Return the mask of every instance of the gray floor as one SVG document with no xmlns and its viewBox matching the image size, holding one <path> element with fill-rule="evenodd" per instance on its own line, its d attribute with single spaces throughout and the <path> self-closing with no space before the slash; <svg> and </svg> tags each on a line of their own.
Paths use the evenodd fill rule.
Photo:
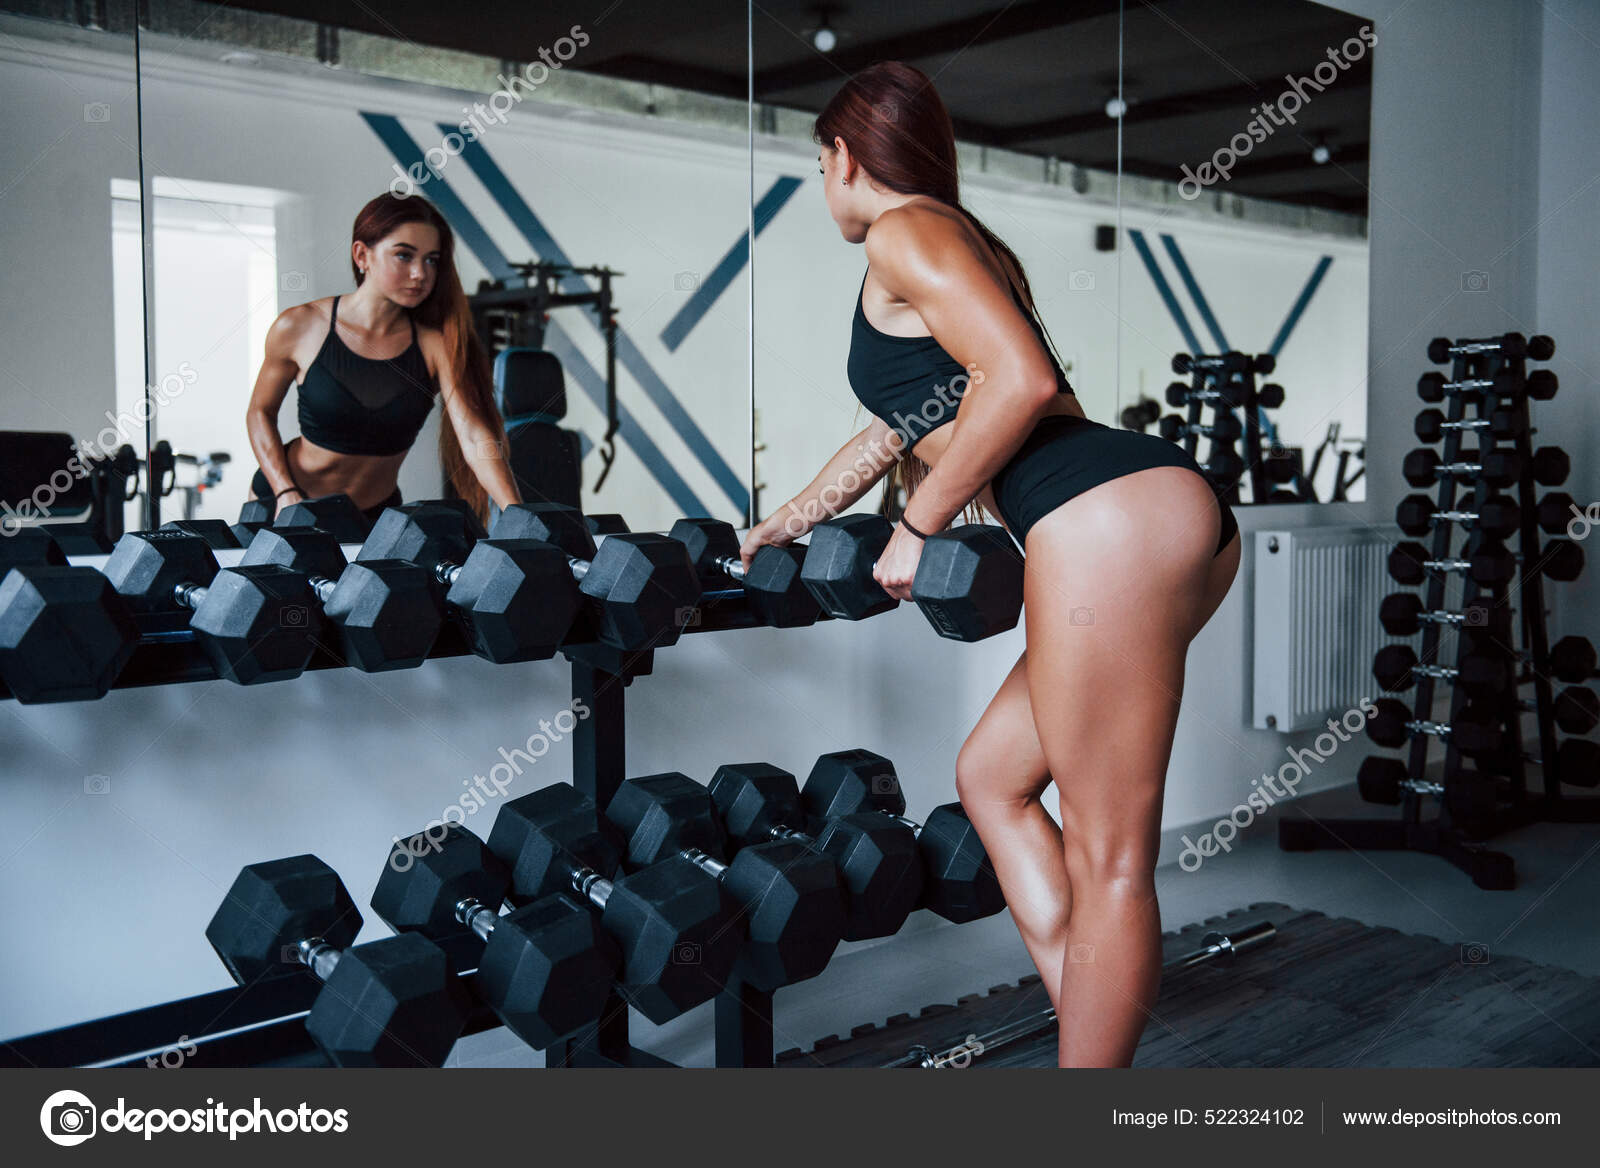
<svg viewBox="0 0 1600 1168">
<path fill-rule="evenodd" d="M 1600 825 L 1536 824 L 1496 838 L 1490 845 L 1515 859 L 1519 886 L 1510 892 L 1479 891 L 1465 874 L 1439 858 L 1408 852 L 1282 852 L 1277 848 L 1276 810 L 1251 824 L 1229 854 L 1210 857 L 1192 874 L 1168 864 L 1157 872 L 1164 931 L 1257 902 L 1273 901 L 1462 944 L 1481 944 L 1490 955 L 1509 954 L 1591 975 L 1600 975 Z M 823 975 L 777 993 L 775 1047 L 805 1047 L 830 1034 L 848 1035 L 852 1026 L 961 997 L 1034 971 L 1008 914 L 958 927 L 920 911 L 894 939 L 842 946 Z M 714 1066 L 711 1006 L 706 1005 L 659 1029 L 633 1014 L 634 1044 L 682 1065 Z M 500 1029 L 461 1042 L 452 1060 L 467 1066 L 538 1066 L 543 1060 Z M 1399 810 L 1361 803 L 1353 785 L 1300 799 L 1291 813 L 1316 817 L 1394 817 Z"/>
</svg>

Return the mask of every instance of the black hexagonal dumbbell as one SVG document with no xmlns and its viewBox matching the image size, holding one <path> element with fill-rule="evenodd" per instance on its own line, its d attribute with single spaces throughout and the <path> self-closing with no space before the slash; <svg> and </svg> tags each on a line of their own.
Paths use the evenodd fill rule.
<svg viewBox="0 0 1600 1168">
<path fill-rule="evenodd" d="M 626 1001 L 657 1025 L 715 997 L 727 983 L 738 958 L 743 935 L 734 922 L 734 907 L 718 885 L 685 859 L 674 858 L 634 873 L 621 876 L 621 844 L 610 824 L 602 820 L 593 802 L 567 784 L 554 784 L 502 806 L 489 837 L 489 849 L 511 870 L 511 902 L 523 906 L 564 891 L 599 913 L 600 928 L 617 942 L 623 960 L 617 987 Z"/>
<path fill-rule="evenodd" d="M 192 535 L 202 539 L 214 550 L 229 550 L 238 548 L 243 545 L 236 537 L 230 525 L 219 519 L 188 519 L 168 521 L 162 524 L 159 530 L 165 532 L 177 532 Z"/>
<path fill-rule="evenodd" d="M 1386 596 L 1380 603 L 1379 621 L 1389 635 L 1398 637 L 1416 635 L 1424 622 L 1456 627 L 1481 635 L 1508 641 L 1510 633 L 1510 609 L 1502 604 L 1471 603 L 1463 610 L 1424 610 L 1422 599 L 1413 593 L 1394 593 Z"/>
<path fill-rule="evenodd" d="M 724 838 L 708 789 L 679 772 L 625 780 L 607 807 L 605 816 L 625 837 L 624 865 L 637 868 L 677 856 L 688 860 L 721 884 L 740 909 L 744 942 L 735 971 L 747 984 L 767 992 L 816 976 L 825 968 L 846 928 L 844 893 L 836 865 L 827 857 L 793 840 L 774 841 L 741 848 L 727 864 Z"/>
<path fill-rule="evenodd" d="M 1431 444 L 1439 441 L 1447 430 L 1456 430 L 1465 434 L 1482 431 L 1497 439 L 1509 439 L 1519 436 L 1526 428 L 1526 422 L 1521 414 L 1510 410 L 1495 410 L 1487 417 L 1448 421 L 1439 409 L 1430 408 L 1419 412 L 1414 425 L 1414 433 L 1419 440 Z"/>
<path fill-rule="evenodd" d="M 1383 698 L 1375 702 L 1376 712 L 1367 722 L 1366 729 L 1369 736 L 1378 745 L 1393 748 L 1403 745 L 1411 734 L 1425 734 L 1439 737 L 1470 757 L 1484 757 L 1501 748 L 1504 741 L 1504 735 L 1490 710 L 1474 703 L 1467 704 L 1447 723 L 1415 718 L 1409 708 L 1395 699 Z"/>
<path fill-rule="evenodd" d="M 668 536 L 684 543 L 707 591 L 716 589 L 731 581 L 741 586 L 752 610 L 765 624 L 776 628 L 805 627 L 814 624 L 821 614 L 822 608 L 800 577 L 806 548 L 768 544 L 759 548 L 746 571 L 740 555 L 740 543 L 731 524 L 708 518 L 684 518 L 675 522 Z"/>
<path fill-rule="evenodd" d="M 1013 628 L 1021 615 L 1023 560 L 1002 528 L 992 524 L 961 525 L 932 535 L 924 544 L 912 588 L 912 598 L 941 637 L 974 642 Z M 891 537 L 892 527 L 883 516 L 857 514 L 824 521 L 813 528 L 802 567 L 802 581 L 829 614 L 841 619 L 859 620 L 893 608 L 898 604 L 872 577 L 876 562 Z"/>
<path fill-rule="evenodd" d="M 299 676 L 310 661 L 321 630 L 321 613 L 307 602 L 307 575 L 272 563 L 221 569 L 205 540 L 179 531 L 129 532 L 119 540 L 104 568 L 108 580 L 136 612 L 171 613 L 194 610 L 187 626 L 196 634 L 218 674 L 241 685 L 283 680 Z"/>
<path fill-rule="evenodd" d="M 300 501 L 281 509 L 272 520 L 272 526 L 283 529 L 315 528 L 328 532 L 340 544 L 362 544 L 370 533 L 371 525 L 361 510 L 348 495 L 340 493 Z"/>
<path fill-rule="evenodd" d="M 356 558 L 357 565 L 397 559 L 420 565 L 434 580 L 433 592 L 476 654 L 497 664 L 548 659 L 555 654 L 578 613 L 579 598 L 560 548 L 534 539 L 482 539 L 476 534 L 482 530 L 470 513 L 446 504 L 428 503 L 384 510 Z"/>
<path fill-rule="evenodd" d="M 809 832 L 795 775 L 763 762 L 720 766 L 710 785 L 710 794 L 731 846 L 750 847 L 776 840 L 796 842 L 828 857 L 836 866 L 845 891 L 846 917 L 843 938 L 851 941 L 894 935 L 922 898 L 923 870 L 913 832 L 906 826 L 876 812 L 857 813 L 827 820 Z"/>
<path fill-rule="evenodd" d="M 906 803 L 896 770 L 889 759 L 868 750 L 854 749 L 821 755 L 801 790 L 802 805 L 815 822 L 863 811 L 878 811 L 909 827 L 915 835 L 924 870 L 923 895 L 919 905 L 957 924 L 997 914 L 1005 907 L 1004 896 L 984 846 L 959 801 L 937 806 L 921 825 L 905 818 Z"/>
<path fill-rule="evenodd" d="M 1484 500 L 1478 511 L 1462 510 L 1440 510 L 1435 502 L 1425 495 L 1413 494 L 1405 497 L 1396 507 L 1396 523 L 1408 535 L 1424 535 L 1437 523 L 1451 522 L 1471 525 L 1475 531 L 1491 537 L 1502 538 L 1516 532 L 1520 525 L 1521 509 L 1513 499 L 1504 495 L 1493 495 Z"/>
<path fill-rule="evenodd" d="M 1358 790 L 1365 801 L 1389 805 L 1399 805 L 1405 792 L 1434 795 L 1441 798 L 1449 811 L 1452 820 L 1471 836 L 1486 835 L 1495 825 L 1501 783 L 1492 776 L 1473 770 L 1460 770 L 1451 775 L 1447 784 L 1410 779 L 1405 763 L 1397 759 L 1368 756 L 1358 769 Z"/>
<path fill-rule="evenodd" d="M 426 659 L 443 623 L 428 571 L 408 561 L 376 559 L 349 565 L 335 535 L 316 527 L 266 528 L 256 534 L 239 564 L 277 564 L 307 574 L 311 600 L 319 606 L 338 640 L 341 659 L 362 671 L 374 672 L 417 667 Z"/>
<path fill-rule="evenodd" d="M 470 1002 L 445 953 L 425 937 L 409 934 L 351 947 L 363 921 L 338 876 L 316 856 L 302 855 L 243 867 L 209 925 L 205 935 L 236 982 L 243 987 L 282 970 L 303 966 L 324 983 L 306 1019 L 306 1031 L 336 1066 L 441 1067 L 466 1023 Z"/>
<path fill-rule="evenodd" d="M 99 571 L 71 564 L 49 532 L 41 527 L 25 527 L 0 538 L 0 678 L 19 702 L 79 702 L 105 697 L 132 655 L 140 633 L 122 600 Z"/>
<path fill-rule="evenodd" d="M 621 954 L 594 914 L 560 893 L 545 896 L 501 916 L 499 910 L 510 891 L 511 872 L 476 835 L 455 824 L 444 824 L 440 829 L 421 832 L 394 845 L 371 902 L 374 912 L 397 932 L 415 932 L 438 940 L 469 929 L 485 942 L 474 977 L 475 990 L 509 1030 L 537 1050 L 599 1019 L 621 966 Z"/>
<path fill-rule="evenodd" d="M 1418 662 L 1416 651 L 1409 645 L 1385 645 L 1372 660 L 1372 675 L 1384 689 L 1394 692 L 1410 689 L 1419 677 L 1432 677 L 1480 694 L 1500 693 L 1511 688 L 1512 682 L 1511 662 L 1504 657 L 1483 657 L 1470 654 L 1462 659 L 1460 666 L 1425 664 Z"/>
<path fill-rule="evenodd" d="M 494 536 L 548 541 L 563 550 L 566 570 L 590 603 L 601 641 L 627 651 L 673 645 L 701 596 L 701 586 L 686 548 L 679 540 L 652 534 L 619 533 L 607 536 L 598 548 L 579 510 L 559 503 L 523 503 L 506 507 L 494 521 Z"/>
</svg>

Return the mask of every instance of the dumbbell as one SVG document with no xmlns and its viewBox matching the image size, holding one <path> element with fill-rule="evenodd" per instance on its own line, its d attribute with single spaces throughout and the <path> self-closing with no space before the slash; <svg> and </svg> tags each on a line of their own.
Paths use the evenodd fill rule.
<svg viewBox="0 0 1600 1168">
<path fill-rule="evenodd" d="M 1429 448 L 1418 448 L 1408 453 L 1403 460 L 1403 475 L 1412 486 L 1422 487 L 1433 485 L 1440 477 L 1449 476 L 1479 478 L 1495 486 L 1505 486 L 1517 482 L 1522 474 L 1522 461 L 1517 451 L 1492 449 L 1480 456 L 1477 451 L 1463 451 L 1458 462 L 1444 463 L 1436 451 Z"/>
<path fill-rule="evenodd" d="M 331 1061 L 340 1066 L 441 1067 L 464 1028 L 471 1003 L 444 951 L 423 936 L 408 934 L 351 947 L 363 920 L 338 876 L 316 856 L 301 855 L 243 867 L 205 931 L 207 938 L 238 985 L 249 986 L 293 963 L 303 964 L 323 985 L 306 1018 L 306 1030 Z"/>
<path fill-rule="evenodd" d="M 1517 565 L 1523 561 L 1522 555 L 1512 553 L 1499 541 L 1490 541 L 1479 547 L 1467 549 L 1466 558 L 1433 559 L 1423 544 L 1407 540 L 1396 546 L 1388 556 L 1388 572 L 1397 582 L 1410 586 L 1423 584 L 1428 572 L 1464 572 L 1480 585 L 1498 587 L 1511 581 L 1517 575 Z M 1545 544 L 1536 565 L 1540 572 L 1554 581 L 1576 580 L 1584 568 L 1584 555 L 1580 547 L 1568 540 L 1558 539 Z"/>
<path fill-rule="evenodd" d="M 1257 402 L 1259 406 L 1269 409 L 1276 409 L 1281 407 L 1285 399 L 1285 392 L 1282 386 L 1276 383 L 1267 383 L 1260 387 L 1257 396 Z"/>
<path fill-rule="evenodd" d="M 1214 482 L 1227 483 L 1235 481 L 1241 477 L 1244 471 L 1244 460 L 1232 450 L 1213 448 L 1207 458 L 1198 462 L 1200 467 Z"/>
<path fill-rule="evenodd" d="M 126 533 L 114 548 L 103 569 L 111 585 L 136 613 L 171 614 L 193 609 L 189 624 L 218 674 L 239 684 L 255 684 L 297 678 L 309 663 L 322 632 L 321 612 L 307 605 L 308 576 L 277 564 L 242 565 L 220 570 L 210 547 L 199 537 L 176 531 Z"/>
<path fill-rule="evenodd" d="M 1159 418 L 1158 431 L 1162 437 L 1170 441 L 1175 441 L 1190 434 L 1226 441 L 1238 438 L 1242 431 L 1241 422 L 1231 413 L 1217 413 L 1212 424 L 1190 423 L 1181 415 L 1169 414 Z"/>
<path fill-rule="evenodd" d="M 921 900 L 924 875 L 916 838 L 905 825 L 878 812 L 860 812 L 824 821 L 812 833 L 804 829 L 807 821 L 795 776 L 767 763 L 727 764 L 717 770 L 710 785 L 710 795 L 731 845 L 742 848 L 779 840 L 796 842 L 833 860 L 845 889 L 845 940 L 859 940 L 894 935 Z"/>
<path fill-rule="evenodd" d="M 272 521 L 272 527 L 285 529 L 302 528 L 317 528 L 332 534 L 339 544 L 362 544 L 370 534 L 371 525 L 361 510 L 348 495 L 340 493 L 297 502 L 281 509 Z"/>
<path fill-rule="evenodd" d="M 168 521 L 157 530 L 164 532 L 175 532 L 191 535 L 204 540 L 211 549 L 218 550 L 227 550 L 236 549 L 242 546 L 229 525 L 220 519 L 188 519 Z"/>
<path fill-rule="evenodd" d="M 1521 509 L 1511 497 L 1503 495 L 1490 495 L 1480 506 L 1480 511 L 1454 510 L 1441 511 L 1433 500 L 1422 494 L 1413 494 L 1405 497 L 1396 508 L 1396 520 L 1399 527 L 1408 535 L 1426 534 L 1435 524 L 1449 522 L 1469 524 L 1477 531 L 1492 537 L 1502 538 L 1516 532 L 1520 526 Z"/>
<path fill-rule="evenodd" d="M 1401 747 L 1412 734 L 1436 735 L 1468 756 L 1480 757 L 1501 749 L 1504 739 L 1503 731 L 1495 724 L 1492 712 L 1471 702 L 1447 723 L 1415 718 L 1410 709 L 1397 699 L 1381 698 L 1375 704 L 1377 712 L 1367 722 L 1366 729 L 1369 736 L 1378 745 L 1393 748 Z"/>
<path fill-rule="evenodd" d="M 1187 374 L 1196 369 L 1233 372 L 1249 369 L 1262 374 L 1269 374 L 1275 370 L 1275 356 L 1269 352 L 1250 357 L 1238 351 L 1231 350 L 1221 355 L 1192 355 L 1180 352 L 1172 357 L 1171 368 L 1174 373 Z"/>
<path fill-rule="evenodd" d="M 1195 400 L 1232 408 L 1242 405 L 1246 397 L 1244 386 L 1238 381 L 1229 381 L 1220 384 L 1196 389 L 1182 382 L 1171 382 L 1166 388 L 1164 395 L 1167 404 L 1176 408 Z M 1155 421 L 1156 417 L 1152 416 L 1150 420 Z"/>
<path fill-rule="evenodd" d="M 1597 670 L 1597 657 L 1593 645 L 1585 638 L 1578 636 L 1566 636 L 1557 641 L 1550 649 L 1548 656 L 1552 674 L 1560 680 L 1570 683 L 1577 683 L 1600 676 Z"/>
<path fill-rule="evenodd" d="M 1510 332 L 1501 337 L 1484 340 L 1453 341 L 1443 337 L 1436 337 L 1429 342 L 1427 350 L 1430 361 L 1436 364 L 1443 364 L 1455 356 L 1488 353 L 1497 353 L 1509 358 L 1526 356 L 1539 361 L 1548 360 L 1554 353 L 1554 342 L 1549 336 L 1537 335 L 1529 339 L 1516 332 Z"/>
<path fill-rule="evenodd" d="M 592 535 L 603 535 L 620 534 L 629 532 L 629 528 L 623 516 L 612 513 L 601 513 L 585 515 L 585 525 Z"/>
<path fill-rule="evenodd" d="M 923 867 L 923 893 L 919 905 L 954 923 L 965 923 L 999 913 L 1005 906 L 1004 896 L 984 846 L 959 801 L 936 806 L 922 825 L 905 817 L 906 804 L 897 773 L 890 759 L 860 748 L 820 755 L 801 790 L 801 801 L 812 822 L 821 823 L 847 814 L 876 811 L 909 828 L 916 840 Z"/>
<path fill-rule="evenodd" d="M 1431 371 L 1420 375 L 1417 384 L 1417 392 L 1420 399 L 1426 402 L 1435 403 L 1442 402 L 1448 393 L 1482 393 L 1493 388 L 1494 383 L 1490 379 L 1480 378 L 1465 378 L 1458 380 L 1447 380 L 1444 375 L 1436 371 Z"/>
<path fill-rule="evenodd" d="M 1479 771 L 1462 770 L 1451 776 L 1448 783 L 1410 779 L 1405 763 L 1400 760 L 1369 755 L 1358 769 L 1358 789 L 1362 800 L 1378 804 L 1399 805 L 1405 792 L 1440 797 L 1454 822 L 1473 837 L 1488 834 L 1494 825 L 1498 805 L 1500 784 L 1494 776 Z"/>
<path fill-rule="evenodd" d="M 428 572 L 417 564 L 397 559 L 376 559 L 348 565 L 337 537 L 317 527 L 266 527 L 255 536 L 239 564 L 277 564 L 307 575 L 310 592 L 338 639 L 342 660 L 362 671 L 374 672 L 417 667 L 426 659 L 443 624 Z"/>
<path fill-rule="evenodd" d="M 1160 405 L 1151 399 L 1143 398 L 1137 402 L 1123 408 L 1118 418 L 1123 429 L 1143 431 L 1160 417 Z"/>
<path fill-rule="evenodd" d="M 1544 401 L 1552 399 L 1559 391 L 1559 379 L 1553 371 L 1546 369 L 1535 370 L 1526 374 L 1519 394 L 1516 377 L 1511 370 L 1503 369 L 1494 376 L 1492 383 L 1495 394 L 1501 397 L 1514 400 L 1522 394 L 1533 400 Z"/>
<path fill-rule="evenodd" d="M 99 699 L 108 692 L 132 655 L 140 634 L 126 607 L 101 572 L 85 566 L 73 566 L 45 527 L 26 527 L 0 539 L 0 678 L 18 701 L 25 704 Z"/>
<path fill-rule="evenodd" d="M 1567 734 L 1582 735 L 1590 733 L 1600 722 L 1600 696 L 1586 687 L 1575 685 L 1565 688 L 1555 695 L 1552 705 L 1552 714 L 1557 727 Z M 1506 696 L 1492 703 L 1492 708 L 1503 711 L 1534 712 L 1537 708 L 1533 702 Z"/>
<path fill-rule="evenodd" d="M 1430 664 L 1420 664 L 1412 647 L 1403 645 L 1389 645 L 1378 651 L 1374 660 L 1373 675 L 1385 690 L 1393 692 L 1408 690 L 1414 685 L 1416 677 L 1430 677 L 1460 685 L 1470 692 L 1483 694 L 1509 691 L 1515 683 L 1510 663 L 1502 657 L 1466 655 L 1459 668 Z"/>
<path fill-rule="evenodd" d="M 687 860 L 676 858 L 621 876 L 621 844 L 609 823 L 601 818 L 593 802 L 567 784 L 555 784 L 509 802 L 499 811 L 488 841 L 490 851 L 511 869 L 511 903 L 524 906 L 557 893 L 573 894 L 580 904 L 598 911 L 600 928 L 617 943 L 622 963 L 617 987 L 625 999 L 654 1023 L 661 1024 L 712 998 L 725 987 L 739 958 L 743 937 L 734 919 L 734 908 L 718 883 Z"/>
<path fill-rule="evenodd" d="M 1571 495 L 1565 492 L 1549 492 L 1541 498 L 1536 506 L 1535 516 L 1540 529 L 1549 534 L 1560 534 L 1567 530 L 1577 508 L 1575 502 Z"/>
<path fill-rule="evenodd" d="M 969 524 L 931 534 L 924 544 L 912 586 L 912 599 L 941 637 L 971 642 L 1014 628 L 1021 614 L 1023 561 L 1003 529 L 995 525 Z M 814 526 L 801 568 L 802 583 L 832 617 L 858 621 L 898 606 L 873 577 L 873 571 L 893 532 L 892 526 L 884 516 L 859 514 L 832 518 Z"/>
<path fill-rule="evenodd" d="M 537 1050 L 601 1018 L 622 962 L 620 950 L 593 913 L 560 892 L 542 896 L 502 916 L 498 911 L 511 891 L 511 872 L 480 838 L 457 824 L 445 824 L 441 830 L 421 832 L 394 844 L 371 901 L 376 915 L 398 933 L 417 933 L 438 941 L 468 929 L 485 942 L 473 980 L 478 995 L 512 1033 Z"/>
<path fill-rule="evenodd" d="M 1420 631 L 1422 621 L 1464 628 L 1476 633 L 1509 640 L 1509 609 L 1501 605 L 1470 604 L 1465 610 L 1424 610 L 1421 598 L 1412 593 L 1395 593 L 1387 596 L 1380 602 L 1379 620 L 1390 636 L 1411 636 Z"/>
<path fill-rule="evenodd" d="M 767 625 L 774 628 L 809 627 L 821 616 L 822 607 L 800 579 L 805 547 L 766 544 L 758 548 L 747 571 L 740 555 L 740 543 L 731 524 L 707 518 L 684 518 L 675 522 L 668 536 L 684 544 L 708 592 L 730 580 L 741 586 L 753 612 Z"/>
<path fill-rule="evenodd" d="M 433 580 L 429 593 L 463 633 L 474 654 L 499 664 L 551 658 L 567 635 L 578 612 L 579 599 L 560 547 L 530 539 L 476 539 L 476 519 L 451 506 L 425 504 L 384 510 L 357 556 L 356 565 L 399 560 L 419 565 Z"/>
<path fill-rule="evenodd" d="M 541 540 L 561 549 L 564 568 L 595 614 L 601 641 L 629 651 L 673 645 L 701 596 L 701 586 L 687 550 L 678 540 L 653 534 L 621 533 L 607 536 L 597 549 L 593 535 L 586 528 L 583 515 L 577 509 L 557 502 L 515 504 L 503 510 L 494 522 L 494 537 Z"/>
<path fill-rule="evenodd" d="M 1457 430 L 1464 434 L 1485 431 L 1495 439 L 1507 439 L 1519 436 L 1526 430 L 1526 422 L 1520 413 L 1507 410 L 1495 410 L 1486 418 L 1465 419 L 1457 421 L 1446 421 L 1443 413 L 1437 409 L 1429 408 L 1418 413 L 1414 427 L 1414 433 L 1419 440 L 1428 443 L 1438 442 L 1447 430 Z"/>
<path fill-rule="evenodd" d="M 719 883 L 739 909 L 745 935 L 735 973 L 752 987 L 768 992 L 821 974 L 844 934 L 847 924 L 843 889 L 837 867 L 829 857 L 793 840 L 776 840 L 739 849 L 727 864 L 726 841 L 707 788 L 680 773 L 672 772 L 623 781 L 604 814 L 625 839 L 624 867 L 637 870 L 679 856 Z"/>
<path fill-rule="evenodd" d="M 1600 744 L 1581 738 L 1566 738 L 1556 749 L 1561 782 L 1578 787 L 1593 788 L 1600 785 Z M 1485 764 L 1508 770 L 1506 751 L 1486 758 Z M 1543 765 L 1543 759 L 1530 751 L 1521 751 L 1518 757 L 1536 765 Z"/>
</svg>

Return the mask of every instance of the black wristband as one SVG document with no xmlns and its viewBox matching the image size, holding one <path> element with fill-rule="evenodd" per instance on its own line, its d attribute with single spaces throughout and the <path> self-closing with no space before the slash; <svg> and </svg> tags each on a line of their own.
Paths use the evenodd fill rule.
<svg viewBox="0 0 1600 1168">
<path fill-rule="evenodd" d="M 279 491 L 274 495 L 274 500 L 281 498 L 282 495 L 293 491 L 300 492 L 300 487 L 292 485 Z"/>
<path fill-rule="evenodd" d="M 925 542 L 929 539 L 929 536 L 920 531 L 908 522 L 903 513 L 899 522 L 910 534 Z"/>
</svg>

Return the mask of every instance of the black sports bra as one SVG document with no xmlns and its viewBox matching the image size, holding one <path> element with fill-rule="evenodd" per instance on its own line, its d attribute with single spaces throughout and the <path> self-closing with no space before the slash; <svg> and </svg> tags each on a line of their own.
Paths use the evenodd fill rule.
<svg viewBox="0 0 1600 1168">
<path fill-rule="evenodd" d="M 867 409 L 905 437 L 908 453 L 924 435 L 955 419 L 957 406 L 967 387 L 969 374 L 932 336 L 902 337 L 886 334 L 872 326 L 865 316 L 862 295 L 858 293 L 846 373 L 854 393 Z M 1054 368 L 1059 392 L 1070 394 L 1074 392 L 1045 339 L 1041 325 L 1023 304 L 1014 286 L 1011 296 L 1029 323 Z"/>
<path fill-rule="evenodd" d="M 314 445 L 339 453 L 362 455 L 390 455 L 404 453 L 411 447 L 432 409 L 439 387 L 428 371 L 417 337 L 415 320 L 411 321 L 412 343 L 401 355 L 390 359 L 371 359 L 352 352 L 336 334 L 338 296 L 332 304 L 329 333 L 299 387 L 297 412 L 301 434 Z"/>
</svg>

